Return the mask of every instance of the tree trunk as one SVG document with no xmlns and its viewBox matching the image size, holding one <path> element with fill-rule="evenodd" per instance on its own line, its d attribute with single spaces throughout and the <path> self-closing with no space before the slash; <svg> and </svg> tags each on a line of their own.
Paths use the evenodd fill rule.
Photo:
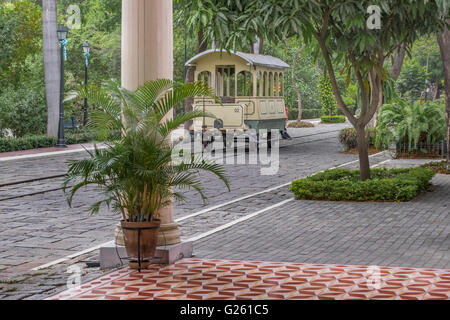
<svg viewBox="0 0 450 320">
<path fill-rule="evenodd" d="M 43 33 L 43 52 L 44 68 L 47 110 L 48 111 L 47 128 L 47 135 L 51 137 L 55 137 L 58 135 L 59 113 L 60 85 L 60 59 L 57 35 L 57 0 L 43 0 L 42 5 Z"/>
<path fill-rule="evenodd" d="M 392 78 L 396 81 L 398 78 L 401 72 L 403 64 L 406 51 L 406 47 L 404 43 L 401 43 L 399 47 L 396 52 L 394 60 L 390 73 Z"/>
<path fill-rule="evenodd" d="M 445 96 L 446 112 L 447 134 L 447 153 L 446 157 L 447 163 L 447 167 L 450 168 L 450 30 L 445 26 L 444 32 L 438 36 L 438 41 L 440 48 L 441 55 L 443 64 L 444 78 Z M 447 22 L 448 24 L 450 22 L 448 19 Z"/>
<path fill-rule="evenodd" d="M 297 51 L 293 61 L 292 72 L 291 74 L 292 82 L 294 90 L 296 93 L 298 101 L 298 115 L 297 120 L 300 121 L 302 120 L 302 101 L 300 92 L 297 86 L 297 84 L 295 80 L 295 71 L 298 58 L 300 54 L 303 50 L 305 46 L 305 44 L 303 44 L 301 48 Z"/>
<path fill-rule="evenodd" d="M 197 36 L 197 48 L 196 53 L 198 54 L 207 50 L 207 46 L 208 44 L 206 39 L 203 39 L 203 29 L 199 29 Z M 186 77 L 185 82 L 194 82 L 195 80 L 194 75 L 195 77 L 195 67 L 191 66 L 192 67 L 187 67 L 186 73 Z M 193 111 L 192 110 L 192 105 L 194 101 L 194 99 L 193 98 L 189 98 L 185 100 L 185 112 Z M 189 129 L 192 125 L 193 121 L 191 120 L 186 122 L 185 122 L 184 126 L 185 130 L 189 130 Z"/>
<path fill-rule="evenodd" d="M 403 64 L 406 51 L 406 47 L 404 43 L 401 43 L 397 50 L 396 51 L 393 64 L 390 71 L 391 77 L 396 81 L 398 78 L 401 72 Z M 368 127 L 375 127 L 377 123 L 379 110 L 382 104 L 381 104 L 376 111 L 373 117 L 370 121 L 368 125 Z"/>
<path fill-rule="evenodd" d="M 256 37 L 256 41 L 253 43 L 251 43 L 250 48 L 252 54 L 263 54 L 263 45 L 264 41 L 262 37 L 261 38 L 257 36 Z"/>
<path fill-rule="evenodd" d="M 185 82 L 193 82 L 195 81 L 194 77 L 195 67 L 191 66 L 189 67 L 187 67 L 186 76 Z M 192 105 L 194 101 L 195 100 L 191 97 L 185 100 L 185 112 L 193 111 L 192 110 Z M 193 122 L 192 120 L 185 122 L 184 126 L 185 130 L 189 130 Z"/>
<path fill-rule="evenodd" d="M 207 50 L 208 43 L 207 39 L 204 39 L 204 36 L 203 29 L 201 29 L 198 31 L 197 38 L 198 43 L 197 47 L 197 51 L 196 53 L 198 54 Z"/>
<path fill-rule="evenodd" d="M 368 145 L 365 136 L 366 136 L 365 131 L 365 127 L 360 125 L 355 128 L 357 135 L 357 146 L 359 158 L 360 170 L 360 178 L 363 182 L 364 181 L 370 178 L 370 166 L 368 152 Z"/>
</svg>

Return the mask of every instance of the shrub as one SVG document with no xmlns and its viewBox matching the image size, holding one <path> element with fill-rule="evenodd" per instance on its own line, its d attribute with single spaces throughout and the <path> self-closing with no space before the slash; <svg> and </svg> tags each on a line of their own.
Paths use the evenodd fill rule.
<svg viewBox="0 0 450 320">
<path fill-rule="evenodd" d="M 57 138 L 48 137 L 44 135 L 27 135 L 20 138 L 0 138 L 0 152 L 6 152 L 26 150 L 39 148 L 52 147 L 56 146 L 57 142 Z M 80 130 L 73 132 L 70 131 L 65 133 L 66 144 L 75 144 L 88 142 L 96 140 L 97 133 L 93 131 Z"/>
<path fill-rule="evenodd" d="M 306 128 L 315 127 L 313 123 L 305 121 L 297 121 L 288 124 L 288 128 Z"/>
<path fill-rule="evenodd" d="M 434 162 L 430 162 L 423 165 L 422 166 L 422 167 L 427 168 L 434 171 L 435 173 L 444 174 L 450 174 L 450 169 L 447 165 L 447 163 L 444 159 L 444 161 Z"/>
<path fill-rule="evenodd" d="M 346 120 L 345 116 L 338 115 L 334 116 L 325 116 L 325 115 L 321 117 L 321 122 L 324 123 L 345 123 L 346 121 Z"/>
<path fill-rule="evenodd" d="M 15 137 L 22 137 L 28 134 L 42 134 L 46 131 L 47 111 L 43 93 L 36 89 L 25 87 L 16 90 L 11 88 L 4 89 L 0 97 L 0 137 L 4 135 L 6 129 L 10 129 Z"/>
<path fill-rule="evenodd" d="M 432 170 L 421 167 L 409 169 L 371 169 L 372 178 L 362 182 L 359 177 L 359 170 L 335 169 L 325 171 L 309 177 L 293 181 L 290 188 L 297 199 L 308 200 L 319 200 L 342 201 L 348 200 L 355 201 L 408 201 L 415 197 L 419 192 L 426 190 L 430 183 L 430 181 L 435 174 Z"/>
<path fill-rule="evenodd" d="M 344 145 L 346 150 L 357 148 L 357 137 L 356 130 L 353 128 L 346 128 L 341 130 L 339 134 L 339 138 L 340 142 Z M 367 142 L 369 146 L 374 146 L 375 128 L 367 128 L 366 133 L 366 142 Z"/>
<path fill-rule="evenodd" d="M 429 101 L 422 104 L 417 102 L 412 103 L 396 98 L 392 104 L 387 104 L 383 105 L 379 112 L 376 132 L 375 143 L 377 147 L 384 146 L 388 146 L 393 142 L 407 145 L 409 151 L 414 151 L 418 149 L 420 144 L 425 144 L 429 145 L 440 142 L 445 139 L 446 126 L 445 119 L 445 108 L 442 101 Z"/>
<path fill-rule="evenodd" d="M 302 114 L 302 119 L 310 119 L 319 118 L 322 116 L 322 112 L 321 109 L 303 109 Z M 289 120 L 297 120 L 298 118 L 298 109 L 296 108 L 289 108 L 289 111 L 288 116 Z"/>
<path fill-rule="evenodd" d="M 322 110 L 320 109 L 304 109 L 302 113 L 302 118 L 305 119 L 311 119 L 320 118 L 322 115 Z"/>
</svg>

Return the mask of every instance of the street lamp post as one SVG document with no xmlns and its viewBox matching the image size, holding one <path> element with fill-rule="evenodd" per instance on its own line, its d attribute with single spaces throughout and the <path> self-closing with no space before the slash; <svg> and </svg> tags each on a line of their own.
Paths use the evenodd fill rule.
<svg viewBox="0 0 450 320">
<path fill-rule="evenodd" d="M 64 97 L 64 61 L 66 58 L 66 51 L 68 28 L 62 24 L 57 28 L 57 33 L 58 39 L 61 45 L 61 68 L 60 91 L 60 95 L 59 116 L 58 139 L 56 147 L 62 148 L 66 148 L 64 133 L 64 101 L 63 103 Z"/>
<path fill-rule="evenodd" d="M 90 46 L 88 41 L 87 40 L 82 44 L 85 60 L 85 89 L 87 89 L 88 83 L 88 59 L 90 55 Z M 84 98 L 84 102 L 83 115 L 84 113 L 83 120 L 83 125 L 86 126 L 88 117 L 88 101 L 87 97 Z"/>
</svg>

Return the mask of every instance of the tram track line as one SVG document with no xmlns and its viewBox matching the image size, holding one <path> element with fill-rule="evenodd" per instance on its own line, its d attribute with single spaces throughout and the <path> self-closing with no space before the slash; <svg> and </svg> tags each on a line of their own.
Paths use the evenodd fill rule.
<svg viewBox="0 0 450 320">
<path fill-rule="evenodd" d="M 251 213 L 233 221 L 224 224 L 218 227 L 212 229 L 203 233 L 199 234 L 187 239 L 181 239 L 184 241 L 196 241 L 221 231 L 229 228 L 237 224 L 245 221 L 260 214 L 282 206 L 285 204 L 295 200 L 296 199 L 292 197 L 292 198 L 281 201 L 259 210 L 253 213 Z M 230 201 L 221 205 L 219 205 L 200 211 L 189 216 L 189 218 L 194 217 L 206 212 L 211 211 L 219 207 L 222 207 L 232 203 L 264 193 L 279 189 L 286 186 L 291 184 L 294 180 L 279 186 L 271 188 L 267 190 L 258 193 L 243 197 L 236 201 Z M 312 175 L 332 169 L 343 167 L 354 163 L 360 160 L 355 160 L 331 168 L 318 171 L 312 174 Z M 372 168 L 376 167 L 380 164 L 385 163 L 390 160 L 386 160 L 373 165 L 370 167 Z M 371 155 L 372 157 L 383 154 L 387 151 L 383 151 L 376 154 Z M 175 222 L 181 221 L 185 219 L 180 218 L 175 220 Z"/>
<path fill-rule="evenodd" d="M 293 181 L 305 177 L 299 177 L 283 184 L 267 189 L 254 193 L 243 196 L 226 202 L 203 209 L 199 211 L 179 218 L 174 220 L 176 222 L 180 222 L 185 220 L 214 210 L 246 199 L 254 197 L 259 195 L 277 190 L 290 185 Z M 337 166 L 331 167 L 327 169 L 312 173 L 315 174 L 328 170 L 340 168 L 352 164 L 356 163 L 360 160 L 357 159 Z M 369 158 L 379 156 L 385 153 L 387 151 L 383 151 L 375 154 L 369 155 Z M 370 167 L 378 166 L 375 164 Z M 383 161 L 384 164 L 387 161 Z"/>
<path fill-rule="evenodd" d="M 42 177 L 32 178 L 27 180 L 10 182 L 6 183 L 0 184 L 0 188 L 6 187 L 7 186 L 11 186 L 29 183 L 46 180 L 64 177 L 67 174 L 60 174 L 56 175 Z"/>
<path fill-rule="evenodd" d="M 181 239 L 184 241 L 196 241 L 226 229 L 234 225 L 245 221 L 255 216 L 281 206 L 294 200 L 294 198 L 290 198 L 274 204 L 250 214 L 244 216 L 234 221 L 228 223 L 187 239 Z M 287 186 L 293 182 L 291 181 L 281 185 L 242 197 L 217 205 L 210 207 L 189 215 L 173 220 L 176 222 L 182 221 L 216 209 L 240 201 Z M 81 251 L 73 253 L 67 256 L 33 268 L 31 271 L 36 271 L 51 267 L 94 251 L 104 246 L 111 245 L 115 241 L 109 241 L 90 248 L 85 249 Z M 357 163 L 360 160 L 355 160 L 323 170 L 312 173 L 314 174 L 336 168 L 344 167 L 351 164 Z M 387 151 L 383 151 L 369 156 L 369 158 L 384 154 Z M 372 167 L 376 166 L 376 164 L 371 166 Z"/>
<path fill-rule="evenodd" d="M 60 175 L 55 175 L 43 177 L 33 178 L 21 181 L 9 182 L 0 184 L 0 188 L 19 185 L 22 184 L 26 184 L 41 181 L 53 179 L 61 178 L 65 176 L 65 174 L 58 174 Z M 25 194 L 17 195 L 4 198 L 0 198 L 0 202 L 21 198 L 26 197 L 52 192 L 56 191 L 63 190 L 63 187 L 59 187 L 57 188 L 53 188 L 40 191 L 33 192 Z M 283 148 L 315 142 L 322 141 L 330 139 L 330 137 L 326 137 L 326 138 L 307 141 L 297 143 L 293 143 L 285 145 L 280 146 L 279 149 Z M 306 135 L 302 136 L 292 137 L 292 139 L 298 139 L 306 137 L 314 136 L 331 133 L 338 132 L 341 130 L 332 130 Z M 229 155 L 229 157 L 234 157 L 234 153 L 233 155 Z M 85 150 L 77 150 L 81 152 Z M 70 188 L 70 186 L 67 187 Z"/>
</svg>

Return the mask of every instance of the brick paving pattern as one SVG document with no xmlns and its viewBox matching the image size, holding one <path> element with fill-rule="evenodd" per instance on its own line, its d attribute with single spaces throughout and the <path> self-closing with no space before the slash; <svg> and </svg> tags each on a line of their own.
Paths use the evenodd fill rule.
<svg viewBox="0 0 450 320">
<path fill-rule="evenodd" d="M 310 299 L 314 300 L 329 299 L 373 300 L 382 299 L 408 300 L 413 299 L 423 300 L 450 299 L 450 270 L 382 267 L 378 268 L 363 266 L 309 264 L 274 262 L 184 259 L 171 266 L 152 265 L 141 273 L 125 268 L 107 275 L 78 287 L 59 294 L 49 299 L 74 300 L 172 300 L 176 299 L 191 300 L 207 300 L 211 299 L 230 300 L 247 300 Z"/>
</svg>

